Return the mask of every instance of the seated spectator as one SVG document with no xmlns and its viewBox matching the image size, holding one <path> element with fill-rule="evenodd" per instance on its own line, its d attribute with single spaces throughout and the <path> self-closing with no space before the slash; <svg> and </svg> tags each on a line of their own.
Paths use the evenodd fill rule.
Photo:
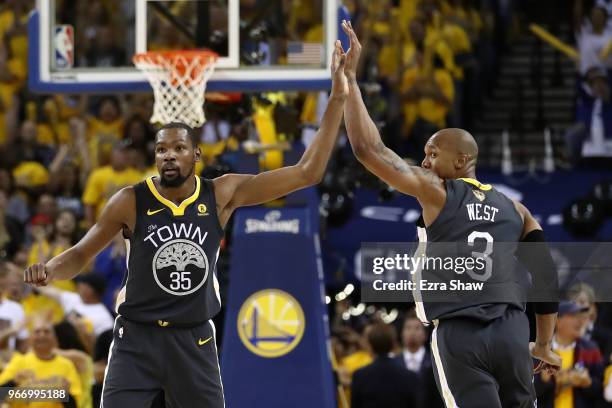
<svg viewBox="0 0 612 408">
<path fill-rule="evenodd" d="M 26 321 L 31 322 L 36 315 L 43 315 L 48 317 L 54 323 L 60 322 L 64 317 L 64 313 L 60 304 L 55 300 L 41 294 L 37 289 L 33 289 L 25 284 L 23 278 L 23 269 L 10 262 L 6 262 L 6 267 L 9 272 L 6 278 L 6 283 L 5 296 L 9 299 L 22 305 L 26 316 Z M 27 326 L 31 328 L 31 323 Z"/>
<path fill-rule="evenodd" d="M 26 224 L 30 217 L 27 200 L 27 196 L 16 189 L 14 178 L 11 172 L 7 169 L 0 169 L 0 190 L 4 191 L 8 200 L 6 208 L 6 214 L 17 220 L 22 224 Z"/>
<path fill-rule="evenodd" d="M 26 328 L 26 321 L 23 307 L 18 303 L 10 299 L 6 298 L 7 281 L 10 270 L 5 262 L 0 262 L 0 360 L 5 361 L 4 356 L 11 355 L 14 350 L 25 352 L 27 347 L 28 332 Z"/>
<path fill-rule="evenodd" d="M 370 326 L 366 326 L 361 335 L 349 328 L 346 332 L 344 338 L 348 345 L 346 355 L 341 358 L 338 365 L 338 370 L 340 382 L 345 388 L 346 401 L 350 401 L 351 397 L 351 385 L 352 377 L 355 371 L 370 364 L 373 360 L 366 337 Z M 343 302 L 339 302 L 335 305 L 339 306 Z"/>
<path fill-rule="evenodd" d="M 446 118 L 454 101 L 454 88 L 452 76 L 448 71 L 441 67 L 439 59 L 428 60 L 428 53 L 420 49 L 417 53 L 417 60 L 415 65 L 404 72 L 401 87 L 405 123 L 413 140 L 415 159 L 420 161 L 423 156 L 423 150 L 426 142 L 431 135 L 446 126 Z"/>
<path fill-rule="evenodd" d="M 121 145 L 116 145 L 112 152 L 110 165 L 99 168 L 93 171 L 88 178 L 82 200 L 85 207 L 86 221 L 89 226 L 93 225 L 99 216 L 102 209 L 106 204 L 108 199 L 123 187 L 140 182 L 143 178 L 142 174 L 127 164 L 127 149 Z"/>
<path fill-rule="evenodd" d="M 37 129 L 38 135 L 38 142 L 42 144 L 57 148 L 60 144 L 68 145 L 72 143 L 69 125 L 67 121 L 61 119 L 59 108 L 56 99 L 49 97 L 43 102 L 42 116 L 38 121 Z"/>
<path fill-rule="evenodd" d="M 60 302 L 66 314 L 75 314 L 86 319 L 90 325 L 91 329 L 90 332 L 93 331 L 94 337 L 106 330 L 113 327 L 113 318 L 108 310 L 101 301 L 106 288 L 106 284 L 104 278 L 94 273 L 87 273 L 76 277 L 77 287 L 78 294 L 58 289 L 54 287 L 43 287 L 37 288 L 40 292 Z"/>
<path fill-rule="evenodd" d="M 31 247 L 28 259 L 28 264 L 45 263 L 52 258 L 60 254 L 72 246 L 76 243 L 77 225 L 77 221 L 75 216 L 70 210 L 65 210 L 59 212 L 54 224 L 47 233 L 45 227 L 38 225 L 32 226 L 32 231 L 35 241 Z M 53 280 L 52 285 L 64 290 L 72 291 L 76 291 L 76 285 L 70 280 Z M 36 218 L 46 217 L 39 214 Z"/>
<path fill-rule="evenodd" d="M 22 225 L 15 219 L 7 214 L 6 215 L 7 199 L 6 193 L 2 190 L 0 190 L 0 258 L 6 258 L 11 259 L 17 252 L 23 243 L 24 237 L 22 231 Z"/>
<path fill-rule="evenodd" d="M 95 116 L 88 117 L 87 122 L 88 131 L 87 134 L 89 157 L 92 162 L 92 168 L 96 168 L 100 166 L 104 166 L 108 164 L 113 146 L 121 140 L 124 124 L 118 99 L 115 97 L 103 97 L 98 101 Z"/>
<path fill-rule="evenodd" d="M 612 104 L 610 100 L 610 90 L 609 79 L 605 71 L 601 68 L 593 67 L 587 72 L 585 77 L 586 81 L 581 90 L 578 98 L 576 118 L 577 123 L 566 131 L 566 143 L 569 157 L 574 164 L 584 157 L 612 157 Z"/>
<path fill-rule="evenodd" d="M 402 329 L 401 335 L 402 351 L 396 358 L 397 362 L 404 367 L 413 372 L 418 376 L 420 384 L 421 407 L 435 408 L 436 407 L 445 407 L 436 385 L 431 357 L 431 351 L 426 347 L 427 335 L 425 328 L 422 322 L 412 313 L 405 318 Z"/>
<path fill-rule="evenodd" d="M 58 163 L 56 168 L 51 164 L 51 178 L 48 187 L 48 191 L 52 193 L 57 199 L 57 206 L 60 211 L 65 210 L 71 211 L 74 215 L 80 218 L 84 216 L 84 211 L 83 204 L 81 200 L 82 194 L 81 184 L 79 178 L 79 168 L 73 162 L 65 161 L 62 163 Z M 64 151 L 61 147 L 59 151 Z"/>
<path fill-rule="evenodd" d="M 90 67 L 117 67 L 125 65 L 125 51 L 117 44 L 116 33 L 111 25 L 109 25 L 99 27 L 95 34 L 92 48 L 86 53 L 84 60 L 84 65 Z"/>
<path fill-rule="evenodd" d="M 610 327 L 609 316 L 606 316 L 604 311 L 603 316 L 599 311 L 598 305 L 595 302 L 595 291 L 591 286 L 585 283 L 578 283 L 569 288 L 568 293 L 568 299 L 578 304 L 579 306 L 588 308 L 587 312 L 583 313 L 581 317 L 583 326 L 582 332 L 582 336 L 587 339 L 592 340 L 598 345 L 604 356 L 604 360 L 608 360 L 612 351 L 612 327 Z"/>
<path fill-rule="evenodd" d="M 395 344 L 396 333 L 393 327 L 383 323 L 378 323 L 371 326 L 367 336 L 367 340 L 375 357 L 374 361 L 369 365 L 354 372 L 351 387 L 351 408 L 400 408 L 417 407 L 419 399 L 419 384 L 418 375 L 396 363 L 390 356 Z"/>
<path fill-rule="evenodd" d="M 45 405 L 50 408 L 56 408 L 77 407 L 82 397 L 82 390 L 80 378 L 72 362 L 68 359 L 59 355 L 56 350 L 57 340 L 52 324 L 40 316 L 34 323 L 32 331 L 32 351 L 24 355 L 15 354 L 0 375 L 0 386 L 5 387 L 50 388 L 65 389 L 69 395 L 69 400 L 68 404 L 58 403 Z M 33 407 L 38 404 L 27 405 Z"/>
<path fill-rule="evenodd" d="M 582 307 L 571 301 L 561 301 L 559 307 L 558 317 L 553 344 L 553 349 L 562 357 L 562 368 L 555 376 L 543 371 L 535 377 L 535 384 L 538 400 L 538 407 L 551 408 L 560 406 L 574 408 L 592 408 L 602 399 L 603 361 L 601 353 L 596 344 L 591 341 L 581 337 L 581 313 L 586 312 L 586 308 Z"/>
<path fill-rule="evenodd" d="M 576 41 L 578 46 L 579 56 L 579 72 L 584 75 L 591 67 L 599 67 L 607 69 L 612 68 L 612 55 L 608 56 L 605 60 L 601 60 L 601 52 L 608 44 L 612 39 L 612 30 L 608 25 L 609 16 L 607 10 L 602 7 L 596 6 L 591 9 L 590 17 L 587 21 L 583 21 L 581 12 L 577 12 L 575 17 Z"/>
<path fill-rule="evenodd" d="M 12 156 L 9 158 L 16 167 L 13 171 L 15 179 L 17 185 L 31 188 L 40 187 L 48 182 L 48 173 L 46 169 L 52 161 L 55 153 L 50 147 L 40 144 L 37 136 L 38 132 L 36 123 L 30 120 L 27 120 L 22 123 L 18 138 L 15 143 L 12 149 Z"/>
<path fill-rule="evenodd" d="M 86 352 L 86 348 L 79 336 L 77 329 L 69 321 L 63 321 L 53 326 L 58 340 L 58 347 L 56 351 L 59 355 L 68 359 L 73 363 L 80 377 L 82 388 L 82 397 L 78 408 L 93 408 L 92 393 L 92 387 L 94 380 L 94 370 L 93 361 L 90 355 Z"/>
</svg>

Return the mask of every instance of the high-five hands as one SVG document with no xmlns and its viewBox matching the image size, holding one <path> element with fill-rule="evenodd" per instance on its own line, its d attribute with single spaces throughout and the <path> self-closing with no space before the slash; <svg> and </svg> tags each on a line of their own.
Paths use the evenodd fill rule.
<svg viewBox="0 0 612 408">
<path fill-rule="evenodd" d="M 346 56 L 339 40 L 336 40 L 334 50 L 332 56 L 331 72 L 332 76 L 332 89 L 331 96 L 334 97 L 346 98 L 349 92 L 348 81 L 345 72 Z"/>
</svg>

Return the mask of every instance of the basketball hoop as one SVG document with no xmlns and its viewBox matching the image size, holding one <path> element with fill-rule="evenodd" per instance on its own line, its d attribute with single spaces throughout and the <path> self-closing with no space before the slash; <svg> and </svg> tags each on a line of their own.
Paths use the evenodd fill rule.
<svg viewBox="0 0 612 408">
<path fill-rule="evenodd" d="M 150 51 L 134 55 L 133 60 L 136 67 L 144 73 L 154 92 L 155 103 L 151 123 L 167 124 L 173 122 L 182 122 L 192 127 L 198 127 L 205 123 L 204 106 L 206 85 L 213 72 L 218 56 L 215 52 L 208 50 L 173 50 L 171 51 Z"/>
</svg>

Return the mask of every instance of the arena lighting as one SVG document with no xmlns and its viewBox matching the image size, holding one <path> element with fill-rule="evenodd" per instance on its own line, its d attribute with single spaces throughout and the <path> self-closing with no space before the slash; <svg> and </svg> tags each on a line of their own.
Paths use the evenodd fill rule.
<svg viewBox="0 0 612 408">
<path fill-rule="evenodd" d="M 329 304 L 331 303 L 331 299 L 330 296 L 325 296 L 325 304 Z"/>
<path fill-rule="evenodd" d="M 370 315 L 374 313 L 375 313 L 376 309 L 375 306 L 371 305 L 369 306 L 367 306 L 366 310 L 366 314 Z"/>
<path fill-rule="evenodd" d="M 349 283 L 350 284 L 347 284 L 343 291 L 347 296 L 349 295 L 353 292 L 355 288 L 353 284 Z"/>
<path fill-rule="evenodd" d="M 355 307 L 353 307 L 349 308 L 349 311 L 352 316 L 358 316 L 364 313 L 366 307 L 364 303 L 360 303 Z"/>
<path fill-rule="evenodd" d="M 337 301 L 341 301 L 346 299 L 347 295 L 343 292 L 338 292 L 340 293 L 336 294 L 335 299 Z"/>
<path fill-rule="evenodd" d="M 351 315 L 348 311 L 346 311 L 342 313 L 342 319 L 345 320 L 345 321 L 350 319 Z"/>
<path fill-rule="evenodd" d="M 386 310 L 381 311 L 381 316 L 384 323 L 389 324 L 396 320 L 399 314 L 397 309 L 391 309 L 390 313 L 386 313 Z"/>
</svg>

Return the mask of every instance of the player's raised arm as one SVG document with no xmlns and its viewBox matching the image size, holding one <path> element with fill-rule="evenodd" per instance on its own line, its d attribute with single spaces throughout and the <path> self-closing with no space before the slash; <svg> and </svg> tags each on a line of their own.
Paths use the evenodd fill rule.
<svg viewBox="0 0 612 408">
<path fill-rule="evenodd" d="M 132 187 L 127 187 L 114 194 L 104 208 L 98 221 L 76 245 L 50 260 L 45 264 L 38 264 L 30 265 L 24 272 L 24 279 L 26 283 L 38 286 L 45 286 L 55 279 L 59 280 L 72 279 L 81 271 L 95 255 L 108 245 L 116 234 L 124 227 L 133 228 L 134 221 L 130 222 L 129 217 L 135 217 L 135 195 Z"/>
<path fill-rule="evenodd" d="M 349 83 L 349 96 L 345 108 L 345 124 L 353 152 L 359 161 L 371 172 L 397 190 L 403 193 L 420 198 L 428 194 L 431 186 L 441 189 L 441 180 L 431 171 L 415 166 L 411 166 L 390 149 L 385 146 L 381 139 L 378 129 L 370 117 L 363 101 L 359 87 L 356 80 L 356 72 L 361 51 L 361 45 L 350 23 L 343 20 L 342 26 L 344 31 L 350 39 L 350 47 L 347 53 L 345 72 Z"/>
<path fill-rule="evenodd" d="M 221 218 L 226 218 L 227 213 L 231 213 L 237 207 L 260 204 L 283 196 L 296 190 L 316 184 L 322 179 L 328 162 L 336 142 L 343 113 L 343 109 L 348 93 L 347 79 L 344 73 L 345 56 L 338 41 L 332 56 L 332 89 L 328 104 L 323 116 L 320 127 L 315 138 L 296 165 L 273 170 L 254 175 L 245 175 L 231 174 L 223 176 L 215 180 L 215 189 L 217 190 L 218 206 L 222 211 Z"/>
</svg>

